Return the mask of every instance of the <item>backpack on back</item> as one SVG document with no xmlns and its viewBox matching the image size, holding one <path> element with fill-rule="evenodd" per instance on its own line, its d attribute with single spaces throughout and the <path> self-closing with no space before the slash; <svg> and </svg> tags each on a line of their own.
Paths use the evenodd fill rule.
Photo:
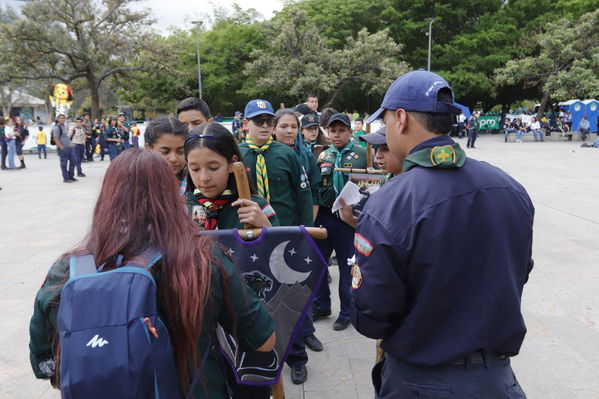
<svg viewBox="0 0 599 399">
<path fill-rule="evenodd" d="M 61 351 L 60 374 L 60 386 L 62 398 L 84 398 L 88 399 L 103 398 L 116 399 L 123 398 L 181 398 L 178 376 L 174 361 L 173 349 L 167 329 L 158 315 L 156 300 L 156 282 L 148 270 L 162 257 L 157 249 L 150 248 L 126 264 L 106 272 L 98 272 L 93 255 L 71 256 L 70 261 L 70 277 L 62 291 L 58 314 L 58 325 Z"/>
</svg>

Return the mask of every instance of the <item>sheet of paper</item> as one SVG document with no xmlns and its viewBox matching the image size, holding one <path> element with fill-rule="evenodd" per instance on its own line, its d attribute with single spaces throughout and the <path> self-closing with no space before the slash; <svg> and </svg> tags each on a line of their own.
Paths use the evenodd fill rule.
<svg viewBox="0 0 599 399">
<path fill-rule="evenodd" d="M 361 197 L 358 185 L 350 181 L 348 181 L 338 196 L 334 203 L 332 207 L 332 211 L 335 212 L 342 208 L 340 201 L 340 199 L 343 199 L 347 205 L 354 205 L 359 203 Z"/>
</svg>

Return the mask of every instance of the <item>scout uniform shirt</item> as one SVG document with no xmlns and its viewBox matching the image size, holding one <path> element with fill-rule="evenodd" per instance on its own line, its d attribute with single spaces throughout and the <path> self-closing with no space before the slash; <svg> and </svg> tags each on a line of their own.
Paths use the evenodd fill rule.
<svg viewBox="0 0 599 399">
<path fill-rule="evenodd" d="M 403 161 L 403 173 L 393 178 L 369 198 L 359 219 L 355 237 L 356 261 L 352 271 L 352 291 L 351 318 L 356 330 L 367 337 L 383 339 L 381 347 L 394 358 L 414 365 L 433 366 L 450 362 L 482 349 L 496 352 L 500 355 L 513 356 L 519 352 L 526 330 L 520 309 L 522 288 L 533 265 L 531 257 L 534 208 L 524 188 L 501 170 L 484 162 L 468 158 L 458 144 L 445 134 L 418 144 Z"/>
<path fill-rule="evenodd" d="M 237 211 L 240 207 L 234 207 L 230 204 L 234 202 L 239 198 L 235 195 L 225 200 L 223 196 L 212 200 L 205 198 L 209 203 L 200 204 L 203 198 L 196 188 L 194 193 L 188 192 L 186 195 L 186 201 L 189 214 L 194 222 L 200 226 L 203 230 L 225 229 L 244 228 L 240 221 Z M 271 223 L 273 227 L 279 226 L 279 220 L 276 213 L 272 207 L 267 203 L 265 199 L 257 195 L 252 195 L 251 200 L 257 203 Z"/>
<path fill-rule="evenodd" d="M 273 140 L 269 148 L 263 152 L 268 173 L 270 197 L 270 203 L 276 212 L 281 226 L 296 226 L 300 225 L 313 226 L 313 216 L 311 188 L 308 179 L 302 168 L 299 158 L 292 148 Z M 248 171 L 250 179 L 256 187 L 256 165 L 257 155 L 245 141 L 239 145 L 243 161 Z"/>
<path fill-rule="evenodd" d="M 212 271 L 211 278 L 210 299 L 205 309 L 201 334 L 198 338 L 198 358 L 202 359 L 207 352 L 207 346 L 210 341 L 210 335 L 214 335 L 217 322 L 229 333 L 237 332 L 236 339 L 244 351 L 252 351 L 263 345 L 275 329 L 273 321 L 265 308 L 261 306 L 258 298 L 254 292 L 245 282 L 230 259 L 220 250 L 214 249 L 214 258 L 221 266 L 210 265 Z M 47 361 L 54 358 L 53 345 L 53 336 L 57 328 L 58 299 L 61 292 L 59 288 L 68 278 L 69 258 L 62 258 L 51 267 L 43 285 L 37 294 L 34 305 L 34 311 L 30 324 L 30 360 L 33 371 L 37 378 L 49 378 L 48 369 L 45 365 Z M 203 379 L 194 390 L 192 398 L 224 398 L 229 396 L 226 380 L 226 373 L 218 354 L 212 348 L 203 367 Z M 156 284 L 160 288 L 160 279 L 161 263 L 157 263 L 152 269 L 152 273 L 156 280 Z M 166 324 L 165 307 L 159 298 L 158 305 L 159 315 Z M 223 274 L 229 278 L 229 285 L 225 287 Z M 225 299 L 225 292 L 229 295 L 230 299 Z M 189 382 L 194 378 L 190 375 Z"/>
<path fill-rule="evenodd" d="M 343 186 L 349 180 L 348 173 L 333 172 L 335 168 L 342 168 L 365 169 L 367 168 L 366 150 L 356 143 L 351 141 L 345 148 L 341 150 L 341 159 L 337 160 L 337 154 L 339 151 L 333 147 L 331 147 L 321 153 L 317 162 L 320 168 L 322 179 L 320 190 L 320 194 L 321 198 L 320 205 L 324 206 L 330 209 Z M 339 181 L 337 189 L 335 188 L 335 173 L 343 180 Z"/>
</svg>

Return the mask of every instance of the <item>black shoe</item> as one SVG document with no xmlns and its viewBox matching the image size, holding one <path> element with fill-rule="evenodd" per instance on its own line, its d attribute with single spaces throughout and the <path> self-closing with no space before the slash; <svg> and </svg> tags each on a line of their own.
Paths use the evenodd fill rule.
<svg viewBox="0 0 599 399">
<path fill-rule="evenodd" d="M 71 181 L 75 182 L 79 180 L 73 177 L 72 179 L 71 177 Z"/>
<path fill-rule="evenodd" d="M 83 173 L 81 173 L 76 176 L 80 177 L 85 177 L 87 176 Z"/>
<path fill-rule="evenodd" d="M 66 183 L 73 183 L 74 181 L 70 179 L 64 179 L 63 182 Z"/>
<path fill-rule="evenodd" d="M 310 335 L 303 338 L 303 341 L 308 348 L 313 351 L 318 352 L 322 351 L 323 350 L 323 346 L 320 340 L 313 334 Z"/>
<path fill-rule="evenodd" d="M 340 316 L 335 322 L 333 326 L 333 329 L 336 331 L 341 331 L 346 329 L 351 323 L 349 319 L 341 318 Z"/>
<path fill-rule="evenodd" d="M 325 311 L 320 310 L 315 308 L 312 313 L 313 317 L 313 321 L 317 321 L 318 319 L 322 319 L 330 316 L 331 314 L 331 310 Z"/>
<path fill-rule="evenodd" d="M 307 380 L 307 369 L 305 365 L 300 365 L 302 366 L 293 366 L 291 372 L 291 379 L 293 383 L 293 384 L 297 385 L 302 384 Z"/>
</svg>

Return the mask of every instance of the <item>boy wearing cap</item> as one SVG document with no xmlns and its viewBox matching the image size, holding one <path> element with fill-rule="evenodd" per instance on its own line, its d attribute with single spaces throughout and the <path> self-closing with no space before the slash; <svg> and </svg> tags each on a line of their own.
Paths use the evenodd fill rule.
<svg viewBox="0 0 599 399">
<path fill-rule="evenodd" d="M 356 264 L 352 269 L 352 322 L 358 331 L 368 337 L 383 340 L 381 346 L 386 353 L 385 361 L 375 367 L 377 397 L 383 399 L 396 398 L 408 390 L 412 396 L 425 396 L 431 392 L 461 398 L 525 397 L 512 371 L 509 357 L 518 355 L 526 330 L 520 308 L 523 287 L 533 266 L 531 257 L 534 208 L 524 188 L 504 172 L 486 163 L 467 158 L 464 151 L 449 137 L 454 117 L 460 111 L 453 104 L 453 94 L 447 82 L 439 75 L 421 70 L 401 75 L 388 89 L 381 107 L 368 122 L 383 118 L 386 125 L 386 141 L 392 154 L 403 162 L 403 173 L 391 180 L 369 198 L 359 219 L 355 238 Z"/>
<path fill-rule="evenodd" d="M 335 200 L 348 180 L 348 174 L 334 169 L 342 168 L 367 169 L 366 151 L 360 145 L 350 140 L 352 134 L 351 123 L 347 115 L 340 113 L 336 113 L 329 118 L 327 127 L 332 146 L 320 154 L 317 162 L 321 170 L 322 181 L 320 189 L 321 202 L 318 214 L 315 224 L 324 226 L 329 232 L 327 239 L 316 242 L 324 256 L 328 261 L 334 249 L 338 260 L 339 272 L 339 294 L 341 305 L 340 313 L 332 328 L 337 331 L 346 329 L 350 323 L 349 315 L 351 276 L 347 260 L 353 257 L 354 251 L 352 246 L 353 236 L 355 231 L 353 227 L 343 222 L 337 214 L 333 214 L 331 209 Z M 322 284 L 318 295 L 316 299 L 313 314 L 314 320 L 329 316 L 331 312 L 331 305 L 330 292 L 328 284 Z"/>
<path fill-rule="evenodd" d="M 242 113 L 238 111 L 236 111 L 232 123 L 232 132 L 237 142 L 240 142 L 240 136 L 242 132 L 241 127 L 242 129 L 241 119 Z"/>
<path fill-rule="evenodd" d="M 132 121 L 130 125 L 131 127 L 132 139 L 133 147 L 135 148 L 139 148 L 139 139 L 141 132 L 135 121 Z"/>
<path fill-rule="evenodd" d="M 313 218 L 311 190 L 308 179 L 304 172 L 297 155 L 289 146 L 274 141 L 272 135 L 275 122 L 272 105 L 266 100 L 256 99 L 250 101 L 246 106 L 244 114 L 248 121 L 248 135 L 245 141 L 239 145 L 244 164 L 248 170 L 250 178 L 257 188 L 258 194 L 267 200 L 275 210 L 279 218 L 281 226 L 313 225 Z"/>
</svg>

